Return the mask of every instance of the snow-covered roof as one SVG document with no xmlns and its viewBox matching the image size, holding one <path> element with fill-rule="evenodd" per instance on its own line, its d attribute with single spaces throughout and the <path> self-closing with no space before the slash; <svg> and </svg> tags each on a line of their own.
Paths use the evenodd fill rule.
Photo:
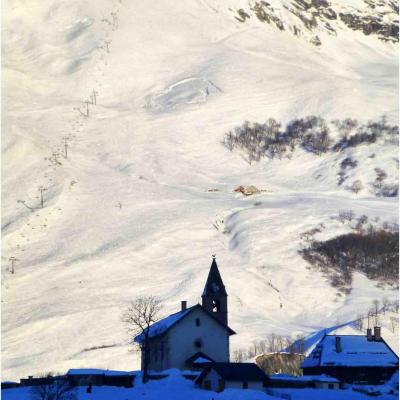
<svg viewBox="0 0 400 400">
<path fill-rule="evenodd" d="M 358 335 L 325 335 L 302 364 L 302 368 L 306 368 L 320 366 L 379 366 L 394 366 L 398 365 L 398 358 L 396 355 L 383 340 L 379 341 L 368 341 L 366 336 Z M 340 338 L 340 342 L 341 352 L 336 352 L 336 338 Z"/>
<path fill-rule="evenodd" d="M 196 306 L 194 306 L 170 315 L 169 316 L 158 321 L 151 325 L 149 329 L 149 336 L 150 338 L 158 336 L 164 333 L 171 327 L 185 316 L 191 312 Z M 144 333 L 142 333 L 134 338 L 135 342 L 140 343 L 144 341 Z"/>
<path fill-rule="evenodd" d="M 192 362 L 195 363 L 210 363 L 210 360 L 203 357 L 199 357 L 197 358 Z"/>
<path fill-rule="evenodd" d="M 97 375 L 114 376 L 131 375 L 135 374 L 133 372 L 125 371 L 108 370 L 98 369 L 72 369 L 68 370 L 67 375 L 71 376 L 72 375 Z"/>
<path fill-rule="evenodd" d="M 310 381 L 325 382 L 334 383 L 339 382 L 339 380 L 333 377 L 324 374 L 318 375 L 296 376 L 284 374 L 274 374 L 269 376 L 270 379 L 275 380 L 296 381 Z"/>
<path fill-rule="evenodd" d="M 67 375 L 103 375 L 105 371 L 100 369 L 70 369 L 69 371 L 68 369 Z"/>
<path fill-rule="evenodd" d="M 167 317 L 160 320 L 151 325 L 149 329 L 149 337 L 151 338 L 159 336 L 163 334 L 178 322 L 192 311 L 197 308 L 204 311 L 208 315 L 221 325 L 222 325 L 228 330 L 230 335 L 235 334 L 235 333 L 232 329 L 225 325 L 215 318 L 210 314 L 204 310 L 200 304 L 196 305 L 188 308 L 182 311 L 172 314 Z M 144 332 L 135 337 L 134 341 L 141 344 L 144 340 Z"/>
<path fill-rule="evenodd" d="M 129 371 L 122 371 L 106 370 L 108 371 L 104 371 L 104 375 L 107 376 L 121 376 L 130 375 L 134 375 L 134 373 Z"/>
<path fill-rule="evenodd" d="M 200 364 L 214 362 L 214 360 L 210 357 L 202 352 L 198 352 L 196 353 L 186 360 L 187 365 L 196 364 Z"/>
</svg>

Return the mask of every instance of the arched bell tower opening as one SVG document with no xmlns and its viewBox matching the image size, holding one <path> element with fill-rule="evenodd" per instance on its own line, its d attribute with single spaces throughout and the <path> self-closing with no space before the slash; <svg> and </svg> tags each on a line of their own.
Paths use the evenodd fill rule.
<svg viewBox="0 0 400 400">
<path fill-rule="evenodd" d="M 214 254 L 210 270 L 202 296 L 202 305 L 205 310 L 211 314 L 218 320 L 222 323 L 227 326 L 228 324 L 227 294 L 227 293 L 217 266 L 215 256 Z"/>
</svg>

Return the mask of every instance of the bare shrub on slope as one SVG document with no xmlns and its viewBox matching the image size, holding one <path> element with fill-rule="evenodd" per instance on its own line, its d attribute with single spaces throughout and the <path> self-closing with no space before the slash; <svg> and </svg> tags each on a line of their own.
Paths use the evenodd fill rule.
<svg viewBox="0 0 400 400">
<path fill-rule="evenodd" d="M 315 241 L 308 247 L 299 251 L 304 259 L 312 265 L 322 271 L 330 280 L 333 287 L 337 287 L 341 291 L 347 293 L 351 292 L 352 276 L 354 271 L 358 271 L 363 273 L 370 279 L 386 284 L 397 286 L 399 274 L 398 272 L 399 264 L 398 256 L 399 250 L 399 232 L 397 227 L 387 229 L 381 228 L 374 228 L 371 225 L 367 231 L 354 232 L 338 236 L 334 238 L 324 241 Z"/>
<path fill-rule="evenodd" d="M 331 135 L 331 129 L 328 122 L 317 116 L 308 116 L 304 118 L 295 119 L 288 123 L 285 129 L 282 129 L 282 123 L 272 118 L 268 119 L 265 123 L 252 123 L 248 121 L 226 134 L 222 142 L 230 151 L 236 148 L 241 149 L 247 154 L 249 162 L 258 161 L 263 157 L 273 158 L 280 157 L 293 151 L 299 146 L 306 151 L 319 155 L 331 151 L 342 151 L 350 147 L 355 147 L 362 144 L 371 144 L 382 138 L 388 143 L 397 143 L 399 134 L 398 126 L 388 124 L 384 116 L 379 121 L 373 121 L 363 125 L 352 119 L 336 120 L 331 122 L 331 126 L 338 130 L 340 137 L 335 143 Z M 342 165 L 343 169 L 349 166 L 353 168 L 358 164 Z"/>
</svg>

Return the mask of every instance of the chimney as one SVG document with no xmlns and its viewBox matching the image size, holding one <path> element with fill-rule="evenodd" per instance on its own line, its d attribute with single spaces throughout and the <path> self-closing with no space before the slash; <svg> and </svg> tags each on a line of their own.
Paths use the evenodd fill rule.
<svg viewBox="0 0 400 400">
<path fill-rule="evenodd" d="M 341 337 L 337 336 L 335 338 L 335 344 L 336 352 L 339 353 L 342 351 L 341 344 Z"/>
<path fill-rule="evenodd" d="M 372 334 L 372 330 L 373 329 L 369 328 L 367 330 L 367 339 L 368 341 L 372 341 L 373 339 Z"/>
<path fill-rule="evenodd" d="M 381 338 L 381 328 L 377 326 L 375 326 L 374 329 L 374 341 L 379 341 L 383 340 Z"/>
<path fill-rule="evenodd" d="M 187 308 L 187 301 L 181 301 L 181 311 L 185 311 Z"/>
</svg>

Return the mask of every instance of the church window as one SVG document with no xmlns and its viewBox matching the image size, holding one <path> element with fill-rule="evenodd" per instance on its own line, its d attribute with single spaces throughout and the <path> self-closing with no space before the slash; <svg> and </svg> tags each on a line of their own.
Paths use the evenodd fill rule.
<svg viewBox="0 0 400 400">
<path fill-rule="evenodd" d="M 217 300 L 213 300 L 212 305 L 213 306 L 212 311 L 214 312 L 218 312 L 220 309 L 220 302 Z"/>
<path fill-rule="evenodd" d="M 202 347 L 202 340 L 200 339 L 196 339 L 194 342 L 195 347 L 199 349 L 200 348 Z"/>
<path fill-rule="evenodd" d="M 200 318 L 196 318 L 196 326 L 200 326 Z"/>
</svg>

